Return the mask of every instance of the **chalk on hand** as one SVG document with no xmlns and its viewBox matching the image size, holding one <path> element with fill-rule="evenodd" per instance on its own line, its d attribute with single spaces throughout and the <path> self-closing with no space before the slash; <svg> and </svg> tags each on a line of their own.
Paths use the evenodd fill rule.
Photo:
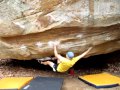
<svg viewBox="0 0 120 90">
<path fill-rule="evenodd" d="M 53 45 L 59 45 L 61 43 L 58 41 L 49 41 L 48 44 L 50 47 L 53 47 Z"/>
<path fill-rule="evenodd" d="M 54 45 L 59 45 L 61 43 L 58 41 L 54 41 Z"/>
</svg>

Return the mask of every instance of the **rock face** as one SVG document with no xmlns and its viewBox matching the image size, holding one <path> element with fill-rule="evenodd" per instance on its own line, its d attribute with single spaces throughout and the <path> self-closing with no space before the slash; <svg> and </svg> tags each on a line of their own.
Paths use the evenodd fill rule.
<svg viewBox="0 0 120 90">
<path fill-rule="evenodd" d="M 53 51 L 53 47 L 50 44 L 50 42 L 60 42 L 59 46 L 58 47 L 58 51 L 59 53 L 64 55 L 68 51 L 73 51 L 77 55 L 83 52 L 92 46 L 93 48 L 91 51 L 86 57 L 94 55 L 103 54 L 111 52 L 118 50 L 120 50 L 120 0 L 66 0 L 0 0 L 0 58 L 3 59 L 8 59 L 29 60 L 35 58 L 42 58 L 48 56 L 52 56 L 54 55 Z"/>
</svg>

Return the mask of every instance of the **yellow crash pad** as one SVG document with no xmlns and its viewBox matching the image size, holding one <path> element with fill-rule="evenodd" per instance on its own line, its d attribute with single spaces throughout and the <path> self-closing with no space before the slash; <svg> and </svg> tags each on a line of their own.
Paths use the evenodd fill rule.
<svg viewBox="0 0 120 90">
<path fill-rule="evenodd" d="M 104 87 L 102 88 L 107 87 L 117 86 L 119 84 L 120 86 L 120 78 L 116 76 L 114 76 L 108 73 L 104 72 L 105 73 L 95 74 L 91 75 L 79 76 L 79 79 L 91 85 L 97 87 L 95 88 L 99 88 Z"/>
<path fill-rule="evenodd" d="M 8 78 L 4 78 L 0 80 L 0 90 L 3 89 L 1 90 L 6 90 L 7 88 L 7 90 L 11 89 L 15 89 L 19 90 L 21 88 L 33 79 L 33 77 L 6 77 Z"/>
</svg>

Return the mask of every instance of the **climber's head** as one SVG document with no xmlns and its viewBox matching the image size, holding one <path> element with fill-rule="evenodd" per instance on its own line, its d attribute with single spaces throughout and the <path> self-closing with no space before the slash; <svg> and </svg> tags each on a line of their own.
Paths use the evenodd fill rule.
<svg viewBox="0 0 120 90">
<path fill-rule="evenodd" d="M 66 55 L 66 56 L 68 59 L 72 59 L 74 57 L 74 53 L 70 51 L 71 52 L 67 52 Z"/>
</svg>

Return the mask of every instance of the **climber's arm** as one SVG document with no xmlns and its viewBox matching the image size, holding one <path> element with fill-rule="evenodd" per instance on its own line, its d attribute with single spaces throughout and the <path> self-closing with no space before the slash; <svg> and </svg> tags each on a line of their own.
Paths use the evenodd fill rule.
<svg viewBox="0 0 120 90">
<path fill-rule="evenodd" d="M 88 50 L 76 57 L 72 59 L 71 63 L 74 65 L 77 61 L 84 57 L 92 48 L 91 46 Z"/>
<path fill-rule="evenodd" d="M 63 61 L 67 61 L 65 57 L 64 57 L 59 54 L 58 54 L 56 45 L 54 45 L 54 54 L 57 59 L 61 62 Z"/>
</svg>

